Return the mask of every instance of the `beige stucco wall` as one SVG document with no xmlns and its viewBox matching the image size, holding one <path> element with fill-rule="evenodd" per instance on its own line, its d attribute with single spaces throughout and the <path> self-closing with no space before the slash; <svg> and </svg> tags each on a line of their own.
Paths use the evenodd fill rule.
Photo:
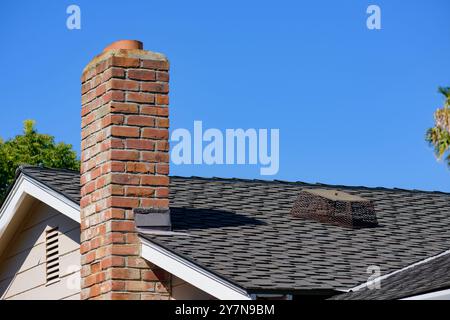
<svg viewBox="0 0 450 320">
<path fill-rule="evenodd" d="M 0 299 L 79 299 L 79 268 L 80 264 L 79 243 L 80 231 L 78 223 L 40 202 L 36 200 L 31 207 L 27 209 L 26 217 L 21 224 L 14 237 L 7 246 L 7 248 L 0 259 Z M 46 285 L 45 242 L 45 232 L 48 227 L 58 227 L 59 233 L 59 245 L 60 279 L 57 283 Z"/>
</svg>

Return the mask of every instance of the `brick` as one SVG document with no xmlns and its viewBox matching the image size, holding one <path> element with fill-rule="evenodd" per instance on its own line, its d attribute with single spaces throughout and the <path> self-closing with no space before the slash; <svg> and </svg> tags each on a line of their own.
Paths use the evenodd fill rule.
<svg viewBox="0 0 450 320">
<path fill-rule="evenodd" d="M 113 208 L 111 208 L 106 210 L 101 213 L 102 220 L 105 221 L 113 219 L 124 219 L 125 217 L 125 210 L 121 209 Z"/>
<path fill-rule="evenodd" d="M 119 185 L 111 185 L 110 188 L 110 194 L 113 195 L 120 195 L 120 196 L 124 195 L 124 187 Z"/>
<path fill-rule="evenodd" d="M 102 95 L 106 92 L 106 86 L 107 85 L 103 84 L 99 86 L 98 86 L 95 91 L 96 96 L 98 97 Z"/>
<path fill-rule="evenodd" d="M 99 189 L 104 187 L 110 183 L 111 181 L 111 176 L 109 175 L 104 175 L 100 177 L 95 181 L 96 183 L 96 188 Z"/>
<path fill-rule="evenodd" d="M 127 233 L 125 234 L 126 242 L 129 243 L 140 243 L 140 241 L 139 237 L 137 233 Z M 128 218 L 134 220 L 134 215 L 133 211 L 129 210 L 130 216 L 128 216 Z"/>
<path fill-rule="evenodd" d="M 112 197 L 111 200 L 111 205 L 112 207 L 131 208 L 137 208 L 139 205 L 139 199 L 135 198 L 116 197 Z"/>
<path fill-rule="evenodd" d="M 168 198 L 169 194 L 169 189 L 167 188 L 157 188 L 156 191 L 156 197 L 159 198 Z"/>
<path fill-rule="evenodd" d="M 95 252 L 91 252 L 87 253 L 87 254 L 83 256 L 84 260 L 84 264 L 89 264 L 95 260 Z"/>
<path fill-rule="evenodd" d="M 168 186 L 169 182 L 169 178 L 166 176 L 159 176 L 147 175 L 141 177 L 141 185 L 150 186 Z"/>
<path fill-rule="evenodd" d="M 127 257 L 126 260 L 126 265 L 127 267 L 144 269 L 148 269 L 149 267 L 148 263 L 143 259 L 139 257 Z M 145 280 L 142 276 L 140 277 L 144 280 Z"/>
<path fill-rule="evenodd" d="M 154 71 L 137 69 L 131 69 L 133 70 L 128 70 L 128 76 L 130 79 L 148 81 L 154 80 L 156 79 L 156 75 Z"/>
<path fill-rule="evenodd" d="M 111 180 L 111 182 L 114 184 L 125 185 L 138 185 L 140 182 L 140 177 L 139 175 L 125 174 L 113 174 Z"/>
<path fill-rule="evenodd" d="M 140 63 L 139 59 L 134 58 L 120 57 L 114 56 L 111 61 L 112 65 L 118 67 L 137 67 L 141 64 Z"/>
<path fill-rule="evenodd" d="M 92 181 L 83 186 L 82 191 L 82 196 L 85 195 L 92 193 L 95 189 L 96 188 L 95 185 L 95 181 Z"/>
<path fill-rule="evenodd" d="M 166 152 L 158 152 L 146 151 L 142 151 L 141 154 L 141 158 L 143 161 L 147 161 L 153 163 L 168 163 L 169 161 L 169 154 Z"/>
<path fill-rule="evenodd" d="M 140 133 L 139 128 L 132 127 L 116 126 L 112 126 L 111 128 L 111 132 L 112 136 L 119 137 L 139 137 Z"/>
<path fill-rule="evenodd" d="M 92 87 L 91 82 L 85 82 L 87 83 L 83 83 L 81 89 L 81 93 L 84 94 L 88 92 L 88 91 L 92 89 Z"/>
<path fill-rule="evenodd" d="M 145 138 L 158 139 L 167 140 L 169 137 L 169 132 L 167 129 L 147 128 L 143 128 L 142 133 L 142 137 Z"/>
<path fill-rule="evenodd" d="M 164 208 L 168 208 L 169 206 L 169 200 L 167 199 L 141 199 L 140 202 L 140 206 L 143 207 L 147 207 Z"/>
<path fill-rule="evenodd" d="M 105 239 L 104 243 L 107 244 L 124 244 L 125 242 L 125 236 L 123 233 L 119 232 L 110 232 L 112 233 L 108 233 L 105 237 Z M 116 231 L 118 230 L 114 230 L 112 231 Z M 123 219 L 122 217 L 121 219 Z"/>
<path fill-rule="evenodd" d="M 129 80 L 117 79 L 111 79 L 111 80 L 107 82 L 107 86 L 106 87 L 108 90 L 113 89 L 123 90 L 138 91 L 139 89 L 139 82 Z"/>
<path fill-rule="evenodd" d="M 170 296 L 166 294 L 156 293 L 144 293 L 146 294 L 141 294 L 141 299 L 144 300 L 170 300 Z"/>
<path fill-rule="evenodd" d="M 159 94 L 157 95 L 156 96 L 156 104 L 161 105 L 168 105 L 169 103 L 169 96 L 167 95 L 163 95 Z"/>
<path fill-rule="evenodd" d="M 112 161 L 106 164 L 105 165 L 105 171 L 103 171 L 103 173 L 112 172 L 124 172 L 125 170 L 125 164 L 121 162 L 118 162 Z"/>
<path fill-rule="evenodd" d="M 114 113 L 133 114 L 139 113 L 138 112 L 138 105 L 134 104 L 126 103 L 120 103 L 114 102 L 112 103 L 111 104 L 111 112 Z"/>
<path fill-rule="evenodd" d="M 108 67 L 109 64 L 108 61 L 105 60 L 100 62 L 95 66 L 96 74 L 98 74 L 103 73 Z"/>
<path fill-rule="evenodd" d="M 154 103 L 155 99 L 154 95 L 149 93 L 133 92 L 128 92 L 127 95 L 127 101 L 129 102 L 148 103 Z"/>
<path fill-rule="evenodd" d="M 169 151 L 169 143 L 167 141 L 161 140 L 162 141 L 157 141 L 155 150 L 158 151 Z"/>
<path fill-rule="evenodd" d="M 108 69 L 103 72 L 101 81 L 105 82 L 112 78 L 124 78 L 125 76 L 125 69 L 121 68 L 112 67 Z"/>
<path fill-rule="evenodd" d="M 97 97 L 96 94 L 95 90 L 92 90 L 88 92 L 87 93 L 82 95 L 82 100 L 81 98 L 82 104 L 83 105 L 84 105 L 90 102 L 96 98 Z"/>
<path fill-rule="evenodd" d="M 168 175 L 169 173 L 169 165 L 167 164 L 156 164 L 156 173 L 159 174 L 164 175 Z"/>
<path fill-rule="evenodd" d="M 103 79 L 103 75 L 101 74 L 97 74 L 95 77 L 90 80 L 91 86 L 93 88 L 95 88 L 104 82 Z"/>
<path fill-rule="evenodd" d="M 80 201 L 80 204 L 81 208 L 84 208 L 89 205 L 91 201 L 90 196 L 83 196 Z"/>
<path fill-rule="evenodd" d="M 169 76 L 168 72 L 164 72 L 160 71 L 162 72 L 156 72 L 156 80 L 159 81 L 167 81 L 165 82 L 169 81 Z"/>
<path fill-rule="evenodd" d="M 143 68 L 154 69 L 164 70 L 168 70 L 169 68 L 169 63 L 168 61 L 160 60 L 144 60 L 142 66 L 143 64 Z"/>
<path fill-rule="evenodd" d="M 111 281 L 103 282 L 101 285 L 101 290 L 102 294 L 108 293 L 111 294 L 111 291 L 125 291 L 126 289 L 126 281 L 114 280 L 116 281 Z M 105 295 L 105 298 L 108 298 L 108 295 Z"/>
<path fill-rule="evenodd" d="M 158 278 L 153 270 L 142 270 L 141 272 L 141 276 L 142 280 L 149 281 L 157 281 L 158 279 Z"/>
<path fill-rule="evenodd" d="M 135 255 L 134 256 L 140 255 L 139 254 L 139 246 L 137 245 L 114 245 L 112 249 L 112 254 L 118 256 L 127 256 L 127 257 Z"/>
<path fill-rule="evenodd" d="M 166 107 L 158 106 L 142 106 L 141 109 L 141 114 L 148 115 L 153 115 L 166 117 L 169 115 L 168 108 Z"/>
<path fill-rule="evenodd" d="M 89 242 L 85 242 L 80 244 L 80 254 L 82 254 L 82 255 L 88 252 L 89 250 L 90 252 L 90 244 Z"/>
<path fill-rule="evenodd" d="M 106 127 L 110 125 L 120 125 L 124 123 L 124 116 L 120 115 L 108 114 L 110 115 L 107 115 L 103 118 L 101 119 L 102 123 L 102 127 Z"/>
<path fill-rule="evenodd" d="M 156 127 L 161 128 L 169 128 L 169 119 L 167 118 L 159 118 L 157 119 L 156 120 Z"/>
<path fill-rule="evenodd" d="M 150 197 L 154 195 L 155 193 L 155 189 L 151 187 L 145 187 L 139 186 L 141 187 L 126 187 L 125 190 L 125 194 L 126 196 L 137 197 Z"/>
<path fill-rule="evenodd" d="M 96 75 L 96 71 L 95 68 L 90 68 L 86 70 L 85 70 L 82 75 L 81 78 L 81 82 L 84 83 L 89 80 Z"/>
<path fill-rule="evenodd" d="M 126 124 L 132 126 L 152 127 L 153 127 L 155 122 L 155 118 L 150 116 L 144 116 L 140 115 L 138 116 L 128 116 L 126 120 Z"/>
<path fill-rule="evenodd" d="M 155 171 L 155 165 L 153 164 L 138 162 L 129 162 L 126 164 L 126 168 L 127 172 L 134 173 L 154 173 Z"/>
<path fill-rule="evenodd" d="M 142 270 L 141 272 L 141 276 L 142 280 L 149 281 L 157 281 L 166 282 L 170 280 L 170 274 L 165 271 L 166 270 L 158 269 L 154 269 L 152 270 Z"/>
<path fill-rule="evenodd" d="M 138 151 L 128 150 L 112 150 L 111 153 L 111 160 L 130 160 L 130 161 L 139 159 L 139 153 Z"/>
<path fill-rule="evenodd" d="M 127 281 L 126 283 L 126 287 L 127 291 L 133 292 L 137 292 L 154 291 L 155 289 L 155 284 L 150 282 L 140 281 Z"/>
<path fill-rule="evenodd" d="M 95 285 L 91 287 L 90 286 L 88 293 L 89 291 L 88 295 L 90 298 L 95 297 L 99 295 L 100 295 L 101 291 L 100 289 L 100 285 Z"/>
<path fill-rule="evenodd" d="M 123 91 L 113 90 L 109 90 L 111 91 L 107 91 L 103 96 L 102 94 L 101 100 L 102 104 L 105 104 L 112 101 L 124 102 L 125 100 L 125 95 Z"/>
<path fill-rule="evenodd" d="M 100 265 L 102 270 L 108 269 L 112 267 L 120 267 L 125 266 L 125 259 L 124 257 L 112 256 L 113 257 L 109 256 L 111 257 L 106 257 L 101 260 Z"/>
<path fill-rule="evenodd" d="M 141 90 L 145 92 L 160 93 L 168 93 L 169 91 L 169 87 L 167 83 L 147 82 L 143 82 L 145 83 L 141 83 Z"/>
<path fill-rule="evenodd" d="M 126 146 L 128 149 L 147 150 L 154 150 L 155 148 L 155 142 L 150 140 L 138 139 L 127 139 L 126 142 Z"/>
<path fill-rule="evenodd" d="M 138 300 L 140 299 L 140 295 L 137 293 L 118 292 L 112 292 L 110 296 L 110 299 L 113 300 Z"/>
<path fill-rule="evenodd" d="M 111 230 L 116 232 L 117 231 L 135 231 L 135 225 L 134 221 L 127 221 L 121 220 L 123 221 L 111 221 Z"/>
</svg>

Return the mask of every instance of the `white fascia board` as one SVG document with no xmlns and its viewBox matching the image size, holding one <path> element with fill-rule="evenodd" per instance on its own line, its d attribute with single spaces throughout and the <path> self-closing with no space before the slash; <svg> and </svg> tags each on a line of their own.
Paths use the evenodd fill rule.
<svg viewBox="0 0 450 320">
<path fill-rule="evenodd" d="M 78 204 L 60 194 L 41 183 L 25 175 L 20 174 L 13 187 L 10 191 L 3 205 L 0 209 L 0 239 L 1 239 L 9 224 L 13 218 L 17 210 L 24 199 L 28 195 L 44 203 L 75 221 L 80 223 L 80 208 Z"/>
<path fill-rule="evenodd" d="M 251 300 L 251 297 L 245 290 L 234 285 L 189 261 L 151 242 L 141 238 L 141 256 L 148 261 L 156 265 L 177 277 L 220 300 Z"/>
<path fill-rule="evenodd" d="M 445 289 L 447 290 L 442 290 L 428 293 L 426 294 L 422 294 L 402 299 L 400 300 L 450 300 L 450 289 Z"/>
<path fill-rule="evenodd" d="M 71 200 L 64 196 L 41 183 L 31 178 L 24 176 L 25 182 L 24 186 L 25 188 L 25 192 L 31 196 L 37 199 L 58 211 L 75 221 L 80 223 L 80 208 L 79 204 Z"/>
</svg>

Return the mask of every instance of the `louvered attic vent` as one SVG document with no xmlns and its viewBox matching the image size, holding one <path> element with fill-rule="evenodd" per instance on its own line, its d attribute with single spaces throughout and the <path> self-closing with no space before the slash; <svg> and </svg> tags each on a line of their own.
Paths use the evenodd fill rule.
<svg viewBox="0 0 450 320">
<path fill-rule="evenodd" d="M 316 189 L 303 189 L 298 196 L 291 210 L 293 216 L 297 217 L 350 228 L 375 227 L 378 225 L 374 204 L 370 201 L 361 197 L 349 194 L 338 190 Z"/>
<path fill-rule="evenodd" d="M 47 285 L 49 285 L 58 281 L 59 281 L 59 235 L 58 228 L 56 227 L 47 230 L 46 233 L 46 275 Z"/>
</svg>

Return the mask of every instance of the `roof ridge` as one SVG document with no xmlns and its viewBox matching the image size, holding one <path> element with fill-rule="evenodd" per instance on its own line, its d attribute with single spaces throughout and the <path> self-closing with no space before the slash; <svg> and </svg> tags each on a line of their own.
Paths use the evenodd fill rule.
<svg viewBox="0 0 450 320">
<path fill-rule="evenodd" d="M 392 192 L 399 191 L 416 193 L 437 194 L 450 195 L 450 192 L 447 192 L 435 190 L 428 190 L 410 189 L 393 187 L 391 188 L 379 186 L 375 187 L 352 185 L 332 184 L 328 184 L 316 182 L 292 181 L 275 179 L 273 180 L 244 178 L 230 177 L 232 178 L 220 177 L 184 176 L 175 175 L 170 175 L 169 178 L 192 179 L 196 179 L 208 181 L 219 181 L 260 183 L 277 184 L 281 184 L 300 185 L 320 187 L 340 188 L 358 191 L 362 189 L 371 190 L 390 191 Z M 30 165 L 21 165 L 17 170 L 23 172 L 27 169 L 34 169 L 56 171 L 62 172 L 77 173 L 79 174 L 79 171 L 70 169 L 58 168 Z"/>
<path fill-rule="evenodd" d="M 80 172 L 76 170 L 63 168 L 56 168 L 41 166 L 31 165 L 26 164 L 18 166 L 18 170 L 19 170 L 23 172 L 23 170 L 30 169 L 48 170 L 53 171 L 63 171 L 72 173 L 76 173 L 80 174 Z"/>
<path fill-rule="evenodd" d="M 242 182 L 255 182 L 275 184 L 281 184 L 302 185 L 309 186 L 326 187 L 341 188 L 358 190 L 359 189 L 375 190 L 386 191 L 393 191 L 391 192 L 399 191 L 419 193 L 435 194 L 439 194 L 450 195 L 450 192 L 441 191 L 437 190 L 430 190 L 410 189 L 394 187 L 390 188 L 381 186 L 373 187 L 357 185 L 328 184 L 316 182 L 292 181 L 275 179 L 273 180 L 256 179 L 244 178 L 238 178 L 234 177 L 230 178 L 218 177 L 184 176 L 176 175 L 170 175 L 169 178 L 196 179 L 210 181 L 219 181 Z"/>
</svg>

